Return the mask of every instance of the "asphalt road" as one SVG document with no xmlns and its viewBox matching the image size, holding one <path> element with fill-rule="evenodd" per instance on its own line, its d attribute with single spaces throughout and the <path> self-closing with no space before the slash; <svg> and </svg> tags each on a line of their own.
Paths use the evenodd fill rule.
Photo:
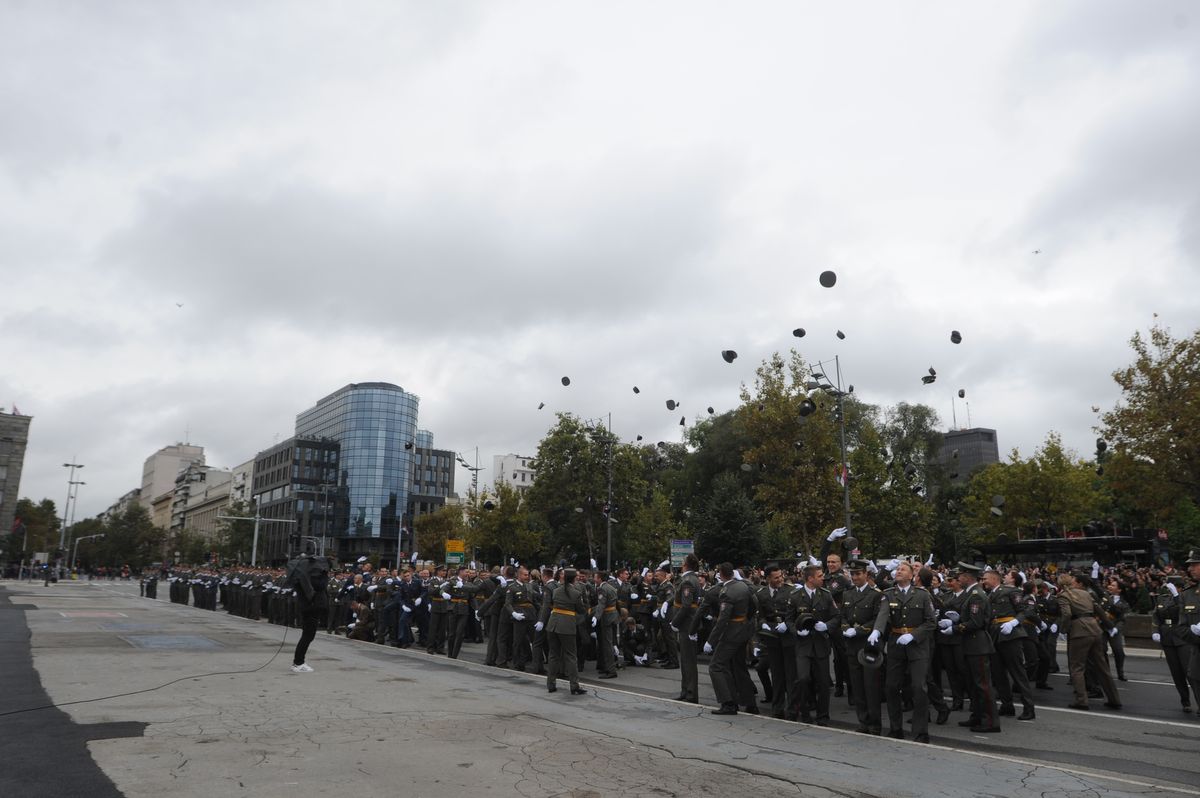
<svg viewBox="0 0 1200 798">
<path fill-rule="evenodd" d="M 137 597 L 136 583 L 33 585 L 0 582 L 0 638 L 5 644 L 0 671 L 0 795 L 70 794 L 127 795 L 295 794 L 299 784 L 314 792 L 410 785 L 417 796 L 484 789 L 493 795 L 681 794 L 691 792 L 766 789 L 809 795 L 1089 795 L 1200 794 L 1200 719 L 1181 713 L 1161 657 L 1131 656 L 1121 689 L 1126 711 L 1073 712 L 1065 677 L 1054 677 L 1055 690 L 1039 693 L 1038 719 L 1030 723 L 1004 718 L 1002 735 L 974 735 L 956 725 L 957 713 L 946 726 L 931 726 L 931 746 L 854 734 L 852 713 L 843 699 L 834 699 L 834 726 L 825 729 L 760 717 L 715 718 L 702 709 L 668 700 L 678 693 L 678 671 L 627 667 L 616 680 L 597 681 L 592 666 L 583 673 L 589 696 L 546 695 L 543 678 L 482 666 L 483 646 L 467 645 L 461 661 L 319 635 L 309 656 L 315 674 L 296 675 L 287 670 L 297 630 L 288 630 L 282 653 L 263 668 L 284 638 L 284 628 Z M 701 704 L 714 705 L 704 664 L 700 665 Z M 47 702 L 88 702 L 4 715 Z"/>
</svg>

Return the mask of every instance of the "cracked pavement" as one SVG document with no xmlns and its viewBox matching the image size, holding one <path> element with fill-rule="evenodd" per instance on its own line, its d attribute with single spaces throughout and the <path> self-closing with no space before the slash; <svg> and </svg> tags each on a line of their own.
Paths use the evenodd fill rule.
<svg viewBox="0 0 1200 798">
<path fill-rule="evenodd" d="M 1119 760 L 1102 776 L 1019 759 L 998 751 L 982 755 L 746 716 L 714 717 L 701 708 L 638 694 L 632 675 L 602 686 L 589 684 L 588 696 L 548 695 L 542 680 L 506 671 L 318 635 L 308 658 L 316 673 L 292 674 L 288 666 L 298 630 L 288 630 L 285 645 L 270 665 L 255 672 L 185 678 L 163 689 L 60 708 L 77 724 L 145 723 L 143 736 L 91 739 L 86 746 L 93 760 L 124 796 L 217 795 L 293 796 L 299 787 L 314 794 L 396 787 L 420 795 L 486 790 L 489 797 L 724 794 L 764 791 L 772 795 L 829 796 L 921 795 L 1096 796 L 1199 794 L 1193 785 L 1122 774 Z M 33 662 L 44 688 L 55 703 L 148 689 L 180 677 L 259 668 L 279 647 L 283 628 L 136 597 L 136 586 L 71 584 L 48 587 L 0 582 L 14 603 L 36 607 L 23 610 L 32 635 Z M 135 648 L 123 639 L 135 634 L 202 637 L 219 645 L 211 649 Z M 1171 729 L 1173 747 L 1200 752 L 1200 734 Z M 119 618 L 92 618 L 87 614 L 121 614 Z M 0 739 L 4 738 L 7 718 L 0 717 Z"/>
</svg>

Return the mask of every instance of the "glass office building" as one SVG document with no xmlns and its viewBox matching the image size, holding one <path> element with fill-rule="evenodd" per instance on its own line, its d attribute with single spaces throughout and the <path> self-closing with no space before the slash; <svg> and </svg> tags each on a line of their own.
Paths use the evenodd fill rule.
<svg viewBox="0 0 1200 798">
<path fill-rule="evenodd" d="M 419 398 L 390 383 L 369 382 L 347 385 L 317 402 L 315 406 L 299 414 L 296 421 L 296 436 L 330 438 L 340 443 L 340 482 L 348 508 L 348 515 L 339 533 L 339 554 L 343 560 L 356 553 L 379 552 L 386 558 L 395 555 L 402 522 L 409 503 L 415 452 Z"/>
</svg>

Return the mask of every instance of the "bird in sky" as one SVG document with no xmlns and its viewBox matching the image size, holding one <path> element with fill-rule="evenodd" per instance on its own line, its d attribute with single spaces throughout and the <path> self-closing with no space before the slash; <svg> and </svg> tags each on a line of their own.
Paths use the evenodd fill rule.
<svg viewBox="0 0 1200 798">
<path fill-rule="evenodd" d="M 177 308 L 181 308 L 183 307 L 183 303 L 177 302 L 175 303 Z"/>
<path fill-rule="evenodd" d="M 1039 249 L 1035 249 L 1032 254 L 1038 255 L 1036 254 L 1041 254 L 1042 251 Z"/>
</svg>

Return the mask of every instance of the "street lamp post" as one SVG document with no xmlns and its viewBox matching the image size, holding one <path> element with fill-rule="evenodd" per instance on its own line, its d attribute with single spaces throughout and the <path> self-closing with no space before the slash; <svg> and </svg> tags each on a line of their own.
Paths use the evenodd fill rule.
<svg viewBox="0 0 1200 798">
<path fill-rule="evenodd" d="M 836 385 L 831 382 L 826 374 L 826 365 L 822 362 L 818 362 L 821 371 L 813 371 L 812 375 L 817 381 L 807 383 L 807 389 L 820 389 L 836 399 L 837 403 L 837 416 L 839 423 L 839 430 L 841 459 L 840 468 L 840 479 L 843 489 L 844 521 L 848 536 L 851 531 L 851 520 L 849 478 L 846 448 L 845 427 L 844 397 L 853 392 L 853 385 L 847 390 L 843 390 L 839 356 L 834 357 Z"/>
<path fill-rule="evenodd" d="M 295 520 L 277 519 L 265 518 L 261 515 L 256 506 L 256 511 L 254 516 L 237 516 L 217 515 L 215 518 L 229 520 L 254 520 L 255 524 L 254 527 L 252 547 L 252 557 L 251 566 L 256 568 L 257 562 L 257 552 L 260 524 L 261 520 L 269 520 L 275 523 L 290 524 L 294 524 L 299 523 Z"/>
<path fill-rule="evenodd" d="M 60 530 L 60 535 L 59 550 L 63 549 L 66 544 L 66 530 L 69 523 L 69 508 L 75 483 L 74 480 L 75 471 L 84 467 L 84 465 L 73 462 L 61 464 L 65 467 L 70 469 L 68 479 L 68 492 L 66 502 L 64 506 L 63 526 Z"/>
<path fill-rule="evenodd" d="M 81 541 L 95 538 L 104 538 L 106 534 L 102 533 L 88 535 L 77 538 L 74 542 L 71 559 L 70 560 L 70 570 L 74 571 L 79 544 Z"/>
</svg>

